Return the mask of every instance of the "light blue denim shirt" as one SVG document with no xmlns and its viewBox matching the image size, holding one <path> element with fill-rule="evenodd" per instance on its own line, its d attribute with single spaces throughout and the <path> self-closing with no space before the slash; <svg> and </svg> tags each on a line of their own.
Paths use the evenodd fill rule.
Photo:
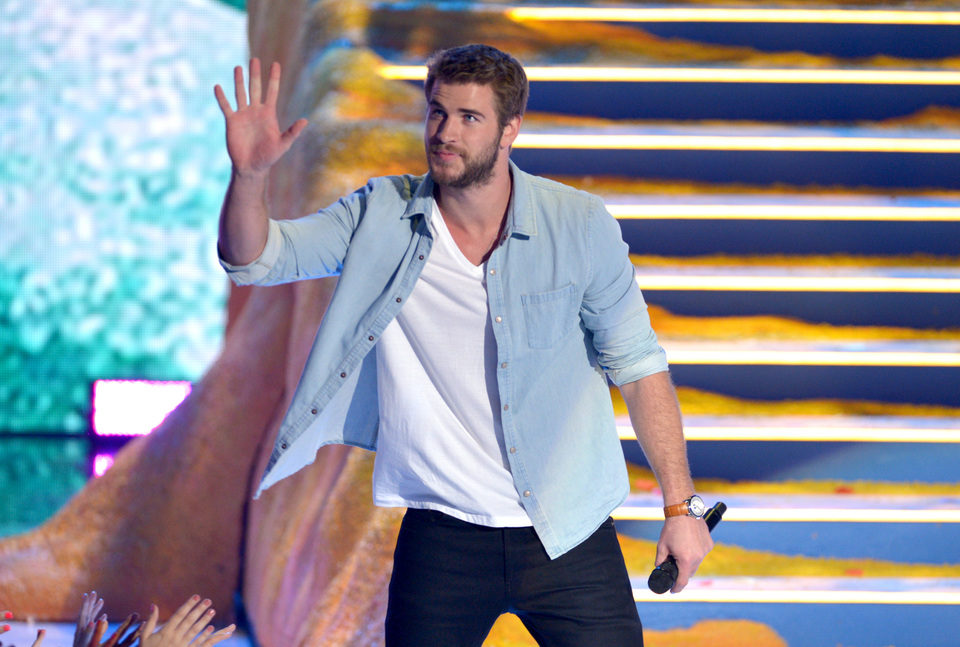
<svg viewBox="0 0 960 647">
<path fill-rule="evenodd" d="M 521 501 L 550 558 L 556 558 L 585 540 L 624 500 L 629 490 L 624 458 L 616 430 L 607 377 L 617 386 L 669 369 L 655 335 L 618 225 L 598 197 L 521 171 L 511 162 L 513 187 L 503 243 L 492 252 L 486 264 L 488 301 L 497 347 L 497 373 L 504 438 L 511 472 Z M 363 188 L 314 214 L 294 220 L 270 221 L 267 243 L 259 259 L 239 267 L 220 261 L 236 284 L 268 285 L 339 274 L 339 280 L 285 418 L 257 494 L 310 463 L 321 446 L 335 442 L 376 450 L 379 414 L 374 344 L 410 295 L 434 242 L 427 226 L 433 207 L 433 183 L 429 175 L 374 178 Z"/>
</svg>

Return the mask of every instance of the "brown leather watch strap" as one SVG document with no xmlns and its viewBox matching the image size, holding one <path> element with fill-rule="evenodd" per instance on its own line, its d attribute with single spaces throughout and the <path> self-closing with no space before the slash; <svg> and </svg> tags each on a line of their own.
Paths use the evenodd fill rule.
<svg viewBox="0 0 960 647">
<path fill-rule="evenodd" d="M 684 502 L 664 507 L 663 509 L 665 518 L 677 516 L 684 516 L 689 514 L 689 507 L 687 501 L 682 501 Z"/>
</svg>

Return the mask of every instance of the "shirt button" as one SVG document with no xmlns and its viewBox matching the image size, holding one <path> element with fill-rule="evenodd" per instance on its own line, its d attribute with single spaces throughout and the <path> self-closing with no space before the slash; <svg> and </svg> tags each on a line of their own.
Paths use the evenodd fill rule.
<svg viewBox="0 0 960 647">
<path fill-rule="evenodd" d="M 508 363 L 506 362 L 502 362 L 500 366 L 502 369 L 506 369 L 508 365 Z"/>
<path fill-rule="evenodd" d="M 282 450 L 286 450 L 288 445 L 286 445 L 288 444 L 284 442 L 282 443 L 281 443 L 280 447 Z"/>
<path fill-rule="evenodd" d="M 490 275 L 495 275 L 496 273 L 496 269 L 490 269 L 489 272 Z"/>
<path fill-rule="evenodd" d="M 318 413 L 318 409 L 316 408 L 312 408 L 310 412 L 311 412 L 311 414 L 315 415 Z"/>
<path fill-rule="evenodd" d="M 399 297 L 397 297 L 396 300 L 397 303 L 401 303 L 402 301 L 403 300 Z"/>
<path fill-rule="evenodd" d="M 347 375 L 347 373 L 345 372 L 341 372 L 340 375 L 341 378 L 345 378 Z"/>
<path fill-rule="evenodd" d="M 500 316 L 496 316 L 495 319 L 496 322 L 498 323 L 502 322 L 502 317 Z"/>
<path fill-rule="evenodd" d="M 374 341 L 374 336 L 371 335 L 367 337 L 369 341 Z"/>
<path fill-rule="evenodd" d="M 503 407 L 503 408 L 505 411 L 509 410 L 509 404 L 505 404 Z"/>
<path fill-rule="evenodd" d="M 425 258 L 423 254 L 419 255 L 418 259 L 422 261 Z"/>
<path fill-rule="evenodd" d="M 516 447 L 511 447 L 509 450 L 509 451 L 511 454 L 515 454 L 517 451 Z"/>
<path fill-rule="evenodd" d="M 525 497 L 529 497 L 531 496 L 531 492 L 530 490 L 526 490 L 523 492 L 523 496 Z"/>
</svg>

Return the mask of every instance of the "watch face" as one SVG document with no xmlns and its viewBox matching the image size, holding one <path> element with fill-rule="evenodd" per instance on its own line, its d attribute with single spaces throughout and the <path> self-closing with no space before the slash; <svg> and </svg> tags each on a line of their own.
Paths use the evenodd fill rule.
<svg viewBox="0 0 960 647">
<path fill-rule="evenodd" d="M 699 496 L 694 495 L 689 501 L 689 508 L 691 516 L 699 518 L 703 516 L 706 512 L 706 506 Z"/>
</svg>

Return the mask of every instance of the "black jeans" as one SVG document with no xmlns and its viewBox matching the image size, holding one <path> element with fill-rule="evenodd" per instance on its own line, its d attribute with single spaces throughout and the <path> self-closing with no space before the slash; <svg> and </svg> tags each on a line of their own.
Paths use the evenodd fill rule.
<svg viewBox="0 0 960 647">
<path fill-rule="evenodd" d="M 541 647 L 638 647 L 643 645 L 642 628 L 612 519 L 608 519 L 587 541 L 555 560 L 550 560 L 532 528 L 493 528 L 467 523 L 438 512 L 410 509 L 404 518 L 396 545 L 386 621 L 386 647 L 480 647 L 497 617 L 508 611 L 517 615 Z"/>
</svg>

